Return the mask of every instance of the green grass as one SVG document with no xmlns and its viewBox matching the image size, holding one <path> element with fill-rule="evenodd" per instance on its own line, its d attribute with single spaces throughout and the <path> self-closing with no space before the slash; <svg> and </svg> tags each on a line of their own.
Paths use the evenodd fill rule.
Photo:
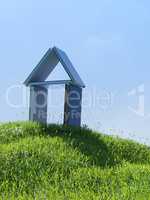
<svg viewBox="0 0 150 200">
<path fill-rule="evenodd" d="M 124 140 L 116 137 L 112 137 L 93 132 L 86 128 L 74 128 L 55 125 L 49 125 L 47 128 L 39 124 L 28 122 L 18 122 L 14 123 L 0 124 L 0 199 L 14 199 L 23 200 L 30 199 L 75 200 L 146 200 L 150 199 L 150 148 L 146 146 L 128 140 Z"/>
</svg>

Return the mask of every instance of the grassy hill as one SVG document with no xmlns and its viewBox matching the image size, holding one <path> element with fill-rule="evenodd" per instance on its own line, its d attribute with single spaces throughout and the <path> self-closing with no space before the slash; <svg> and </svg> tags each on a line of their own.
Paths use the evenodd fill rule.
<svg viewBox="0 0 150 200">
<path fill-rule="evenodd" d="M 83 129 L 51 125 L 45 127 L 39 124 L 28 122 L 18 122 L 14 123 L 0 124 L 0 199 L 35 199 L 70 200 L 129 200 L 146 200 L 150 199 L 150 148 L 146 146 L 130 141 L 103 135 L 103 134 L 96 133 L 86 128 L 81 128 Z"/>
</svg>

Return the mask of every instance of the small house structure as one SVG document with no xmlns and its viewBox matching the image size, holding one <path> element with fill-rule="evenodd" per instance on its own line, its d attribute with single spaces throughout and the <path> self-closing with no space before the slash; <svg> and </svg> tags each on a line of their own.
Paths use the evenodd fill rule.
<svg viewBox="0 0 150 200">
<path fill-rule="evenodd" d="M 27 87 L 30 87 L 30 92 L 29 115 L 29 120 L 43 123 L 47 123 L 48 95 L 48 86 L 52 85 L 53 84 L 61 84 L 65 85 L 64 108 L 64 124 L 67 125 L 76 126 L 80 126 L 81 124 L 81 118 L 82 94 L 82 90 L 85 86 L 85 85 L 69 59 L 65 52 L 56 47 L 54 47 L 49 49 L 43 57 L 38 64 L 27 78 L 24 83 Z M 45 81 L 55 68 L 59 62 L 61 63 L 64 69 L 70 78 L 70 80 L 63 80 Z"/>
</svg>

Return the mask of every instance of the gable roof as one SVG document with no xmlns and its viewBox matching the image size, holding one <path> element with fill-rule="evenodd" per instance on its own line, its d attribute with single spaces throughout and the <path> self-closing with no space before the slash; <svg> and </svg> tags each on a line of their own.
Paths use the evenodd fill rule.
<svg viewBox="0 0 150 200">
<path fill-rule="evenodd" d="M 41 82 L 45 81 L 54 69 L 58 63 L 59 62 L 61 63 L 64 68 L 66 72 L 69 76 L 71 80 L 72 83 L 81 87 L 85 87 L 84 83 L 75 69 L 72 64 L 65 52 L 56 47 L 51 48 L 53 49 L 50 48 L 43 57 L 38 64 L 27 78 L 24 83 L 27 87 L 28 86 L 32 83 L 37 82 Z"/>
</svg>

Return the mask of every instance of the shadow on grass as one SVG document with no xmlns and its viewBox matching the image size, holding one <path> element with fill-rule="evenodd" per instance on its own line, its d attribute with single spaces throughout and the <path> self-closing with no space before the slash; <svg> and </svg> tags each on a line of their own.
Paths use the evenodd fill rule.
<svg viewBox="0 0 150 200">
<path fill-rule="evenodd" d="M 64 141 L 66 143 L 70 146 L 80 151 L 80 152 L 88 157 L 90 162 L 90 165 L 95 165 L 103 167 L 110 167 L 120 164 L 120 160 L 118 160 L 112 152 L 110 148 L 108 148 L 108 147 L 104 141 L 103 137 L 103 135 L 101 139 L 101 135 L 95 134 L 90 130 L 86 128 L 76 128 L 68 127 L 53 125 L 49 125 L 47 130 L 51 137 L 57 136 L 61 137 Z"/>
</svg>

